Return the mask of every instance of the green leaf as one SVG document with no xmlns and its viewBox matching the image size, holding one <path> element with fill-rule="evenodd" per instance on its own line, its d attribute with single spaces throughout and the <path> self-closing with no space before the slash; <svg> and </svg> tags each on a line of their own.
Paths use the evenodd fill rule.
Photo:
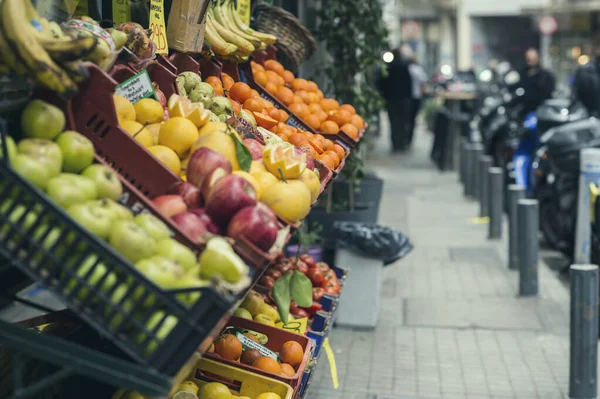
<svg viewBox="0 0 600 399">
<path fill-rule="evenodd" d="M 278 309 L 279 314 L 283 323 L 287 325 L 291 300 L 290 286 L 291 275 L 287 273 L 280 278 L 274 284 L 272 292 L 273 298 Z"/>
<path fill-rule="evenodd" d="M 230 135 L 234 141 L 236 148 L 236 154 L 241 171 L 242 170 L 247 172 L 250 170 L 252 159 L 252 157 L 248 149 L 240 140 L 236 134 L 229 132 L 229 136 Z"/>
<path fill-rule="evenodd" d="M 291 277 L 290 289 L 291 293 L 291 297 L 300 307 L 307 308 L 311 306 L 313 302 L 312 299 L 312 283 L 308 277 L 296 270 L 295 270 Z"/>
</svg>

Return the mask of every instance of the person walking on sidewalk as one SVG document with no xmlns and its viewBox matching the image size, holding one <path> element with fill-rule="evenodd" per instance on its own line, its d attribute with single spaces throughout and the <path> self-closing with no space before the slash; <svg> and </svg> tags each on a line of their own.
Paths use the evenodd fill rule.
<svg viewBox="0 0 600 399">
<path fill-rule="evenodd" d="M 409 71 L 412 83 L 412 101 L 409 130 L 408 133 L 407 144 L 409 147 L 412 143 L 416 126 L 416 122 L 419 111 L 421 107 L 424 88 L 425 84 L 427 81 L 427 76 L 423 67 L 417 62 L 416 57 L 413 57 L 409 65 Z"/>
<path fill-rule="evenodd" d="M 600 36 L 595 36 L 593 39 L 594 58 L 576 71 L 573 92 L 575 99 L 580 101 L 586 108 L 590 116 L 600 117 Z"/>
<path fill-rule="evenodd" d="M 521 73 L 521 86 L 524 90 L 523 103 L 524 107 L 522 113 L 523 116 L 531 112 L 536 111 L 539 106 L 546 100 L 550 99 L 555 88 L 555 78 L 551 72 L 542 68 L 540 64 L 538 50 L 531 48 L 525 52 L 526 67 Z"/>
<path fill-rule="evenodd" d="M 404 151 L 408 146 L 411 110 L 412 88 L 412 82 L 409 70 L 409 63 L 412 56 L 412 52 L 409 53 L 405 48 L 401 51 L 395 48 L 392 52 L 394 56 L 393 60 L 387 65 L 387 76 L 380 78 L 378 83 L 379 89 L 387 104 L 387 109 L 391 127 L 391 131 L 392 151 L 397 152 Z"/>
</svg>

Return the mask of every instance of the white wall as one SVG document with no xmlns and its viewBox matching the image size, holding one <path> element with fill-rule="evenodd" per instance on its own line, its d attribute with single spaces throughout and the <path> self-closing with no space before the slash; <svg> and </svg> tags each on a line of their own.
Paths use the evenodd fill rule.
<svg viewBox="0 0 600 399">
<path fill-rule="evenodd" d="M 535 8 L 548 6 L 551 2 L 550 0 L 468 0 L 462 0 L 463 4 L 467 8 L 467 12 L 472 16 L 501 16 L 516 15 L 520 14 L 523 8 Z"/>
</svg>

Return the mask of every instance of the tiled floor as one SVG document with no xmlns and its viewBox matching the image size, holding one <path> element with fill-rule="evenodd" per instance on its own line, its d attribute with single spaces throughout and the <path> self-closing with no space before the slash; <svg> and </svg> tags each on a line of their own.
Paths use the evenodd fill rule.
<svg viewBox="0 0 600 399">
<path fill-rule="evenodd" d="M 326 357 L 322 355 L 307 397 L 313 399 L 393 399 L 536 398 L 543 399 L 564 398 L 568 385 L 568 338 L 569 298 L 567 289 L 543 263 L 539 266 L 540 297 L 523 299 L 517 297 L 518 275 L 506 267 L 506 240 L 487 241 L 487 226 L 473 223 L 472 218 L 477 216 L 478 204 L 464 199 L 455 173 L 440 173 L 431 166 L 429 160 L 430 135 L 423 131 L 419 134 L 414 150 L 409 154 L 392 157 L 382 152 L 369 163 L 385 181 L 380 221 L 409 235 L 416 248 L 407 258 L 386 269 L 382 295 L 382 307 L 377 328 L 371 331 L 336 328 L 331 332 L 331 344 L 335 353 L 341 387 L 334 391 Z"/>
</svg>

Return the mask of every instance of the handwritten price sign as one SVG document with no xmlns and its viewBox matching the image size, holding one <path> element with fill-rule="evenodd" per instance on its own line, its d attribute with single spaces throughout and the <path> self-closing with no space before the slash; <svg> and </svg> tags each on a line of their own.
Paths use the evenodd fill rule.
<svg viewBox="0 0 600 399">
<path fill-rule="evenodd" d="M 130 0 L 113 0 L 112 3 L 113 20 L 115 21 L 116 25 L 119 25 L 126 22 L 131 20 L 131 13 Z"/>
<path fill-rule="evenodd" d="M 151 38 L 157 46 L 157 49 L 156 53 L 161 54 L 166 54 L 169 52 L 166 32 L 164 10 L 164 0 L 151 0 L 150 7 L 150 28 L 153 33 Z"/>
</svg>

